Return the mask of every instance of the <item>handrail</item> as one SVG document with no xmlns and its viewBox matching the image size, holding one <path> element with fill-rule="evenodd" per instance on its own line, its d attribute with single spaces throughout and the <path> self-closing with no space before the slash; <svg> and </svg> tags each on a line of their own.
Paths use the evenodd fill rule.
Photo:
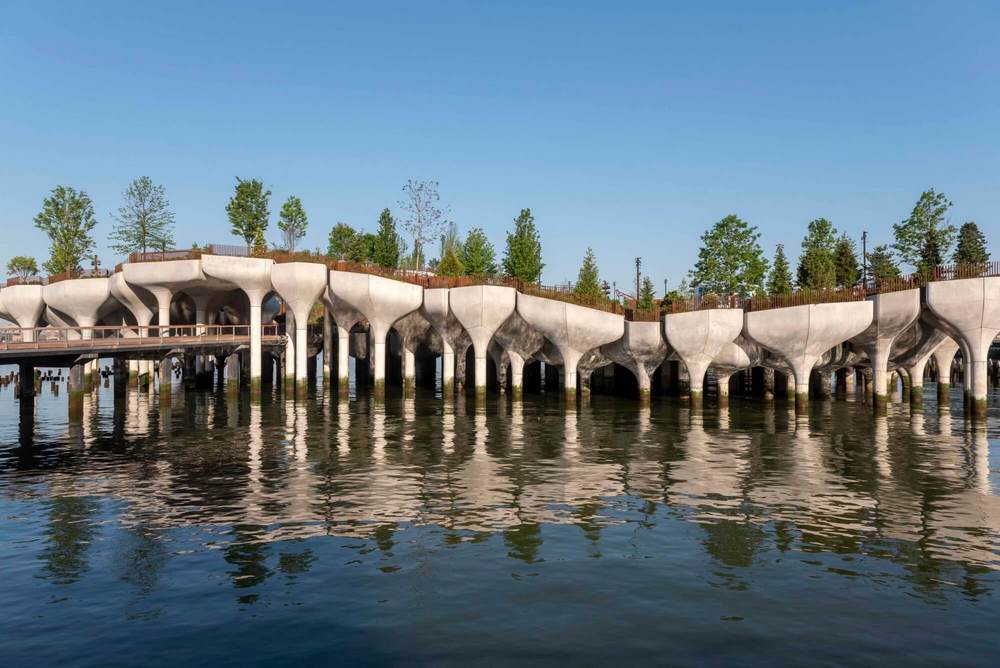
<svg viewBox="0 0 1000 668">
<path fill-rule="evenodd" d="M 164 345 L 189 342 L 193 339 L 207 343 L 231 343 L 248 341 L 250 337 L 250 325 L 180 325 L 166 327 L 150 326 L 144 329 L 136 326 L 52 327 L 21 328 L 17 327 L 0 328 L 0 350 L 25 350 L 93 348 L 126 348 L 146 346 L 153 344 Z M 262 325 L 262 340 L 280 340 L 284 331 L 283 326 L 275 324 Z"/>
</svg>

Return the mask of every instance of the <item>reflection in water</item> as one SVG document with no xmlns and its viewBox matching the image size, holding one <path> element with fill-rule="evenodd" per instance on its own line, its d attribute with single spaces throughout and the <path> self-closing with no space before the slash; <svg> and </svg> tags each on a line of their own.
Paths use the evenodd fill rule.
<svg viewBox="0 0 1000 668">
<path fill-rule="evenodd" d="M 179 587 L 195 598 L 218 594 L 221 580 L 231 603 L 260 612 L 275 600 L 278 583 L 304 600 L 320 592 L 346 606 L 401 596 L 371 578 L 421 576 L 427 590 L 407 579 L 418 605 L 429 605 L 430 591 L 455 587 L 472 601 L 500 595 L 512 582 L 554 586 L 563 574 L 627 617 L 625 602 L 601 593 L 611 579 L 634 598 L 647 588 L 659 592 L 655 610 L 730 595 L 729 608 L 770 611 L 769 595 L 815 602 L 848 587 L 866 587 L 884 597 L 896 589 L 937 607 L 957 597 L 996 608 L 1000 507 L 987 430 L 945 410 L 910 413 L 904 404 L 877 418 L 861 402 L 825 401 L 805 415 L 783 405 L 733 401 L 727 409 L 692 412 L 671 403 L 637 404 L 597 397 L 569 411 L 557 397 L 443 402 L 424 395 L 375 401 L 363 394 L 294 400 L 179 391 L 168 405 L 135 390 L 114 398 L 112 389 L 85 397 L 80 423 L 65 420 L 65 403 L 40 398 L 22 407 L 0 393 L 4 449 L 0 449 L 0 505 L 32 560 L 14 571 L 14 588 L 30 599 L 41 581 L 54 588 L 93 583 L 103 593 L 108 576 L 128 593 L 107 601 L 126 601 L 128 619 L 164 619 L 179 609 L 166 593 Z M 341 579 L 365 572 L 361 593 L 351 598 L 323 578 L 335 571 Z M 505 580 L 489 591 L 475 589 L 490 568 L 499 568 Z M 5 553 L 16 567 L 22 551 Z M 691 596 L 692 582 L 710 588 Z M 461 586 L 450 578 L 470 574 Z"/>
</svg>

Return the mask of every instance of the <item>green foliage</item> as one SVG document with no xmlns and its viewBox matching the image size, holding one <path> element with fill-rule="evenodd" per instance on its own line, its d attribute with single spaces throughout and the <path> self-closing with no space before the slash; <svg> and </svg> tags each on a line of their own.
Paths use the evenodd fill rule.
<svg viewBox="0 0 1000 668">
<path fill-rule="evenodd" d="M 308 226 L 308 219 L 300 198 L 290 195 L 281 208 L 277 225 L 283 234 L 285 250 L 294 251 L 298 241 L 304 237 Z"/>
<path fill-rule="evenodd" d="M 8 274 L 23 280 L 38 274 L 38 267 L 36 261 L 33 257 L 25 256 L 14 256 L 8 261 L 7 268 Z"/>
<path fill-rule="evenodd" d="M 574 288 L 574 294 L 579 297 L 587 299 L 597 299 L 603 296 L 599 275 L 599 271 L 594 253 L 592 248 L 588 247 L 578 274 L 578 278 Z"/>
<path fill-rule="evenodd" d="M 394 268 L 399 266 L 400 258 L 403 253 L 401 246 L 401 240 L 397 232 L 395 220 L 389 209 L 385 208 L 380 214 L 378 232 L 373 236 L 371 253 L 372 259 L 376 264 L 386 268 Z"/>
<path fill-rule="evenodd" d="M 945 217 L 952 204 L 943 194 L 930 189 L 922 193 L 908 218 L 893 226 L 895 237 L 894 248 L 903 262 L 915 267 L 923 273 L 930 271 L 948 254 L 954 242 L 956 231 L 955 226 L 945 224 Z"/>
<path fill-rule="evenodd" d="M 531 283 L 539 282 L 544 265 L 541 260 L 541 243 L 534 223 L 534 219 L 529 208 L 523 208 L 514 222 L 515 227 L 513 232 L 507 233 L 505 256 L 503 260 L 503 268 L 506 275 Z"/>
<path fill-rule="evenodd" d="M 637 300 L 637 309 L 648 310 L 654 308 L 656 304 L 655 299 L 655 291 L 653 282 L 649 276 L 645 276 L 642 281 L 640 291 Z"/>
<path fill-rule="evenodd" d="M 721 295 L 737 295 L 745 298 L 763 289 L 763 284 L 768 268 L 768 263 L 758 242 L 760 236 L 755 226 L 750 226 L 732 213 L 719 221 L 701 237 L 702 244 L 695 267 L 690 273 L 693 287 L 700 287 L 706 292 Z"/>
<path fill-rule="evenodd" d="M 792 280 L 790 272 L 790 266 L 784 251 L 783 245 L 778 243 L 775 253 L 774 262 L 767 283 L 767 292 L 770 294 L 792 294 Z"/>
<path fill-rule="evenodd" d="M 461 259 L 466 275 L 491 275 L 497 273 L 494 247 L 489 241 L 484 231 L 480 228 L 473 228 L 460 248 Z"/>
<path fill-rule="evenodd" d="M 468 273 L 467 268 L 462 258 L 463 245 L 460 240 L 455 225 L 451 224 L 447 233 L 443 236 L 442 255 L 437 266 L 437 273 L 447 276 L 456 276 Z"/>
<path fill-rule="evenodd" d="M 886 280 L 901 277 L 901 272 L 894 259 L 892 252 L 888 245 L 881 245 L 874 248 L 868 255 L 868 273 L 877 285 Z"/>
<path fill-rule="evenodd" d="M 244 239 L 247 245 L 259 250 L 265 248 L 264 233 L 269 223 L 269 199 L 272 191 L 264 189 L 262 181 L 258 179 L 243 180 L 238 177 L 234 194 L 227 205 L 226 210 L 233 234 Z"/>
<path fill-rule="evenodd" d="M 797 269 L 797 285 L 802 289 L 814 290 L 819 289 L 832 289 L 836 284 L 836 273 L 834 257 L 837 242 L 836 231 L 831 222 L 824 218 L 814 219 L 809 223 L 807 235 L 802 242 L 802 251 Z"/>
<path fill-rule="evenodd" d="M 975 222 L 970 221 L 963 224 L 958 233 L 958 241 L 954 257 L 954 262 L 960 264 L 976 264 L 989 262 L 989 256 L 985 238 Z"/>
<path fill-rule="evenodd" d="M 339 221 L 331 230 L 329 234 L 327 255 L 338 260 L 346 260 L 350 259 L 352 245 L 356 243 L 356 240 L 359 235 L 357 231 L 349 225 Z"/>
<path fill-rule="evenodd" d="M 50 240 L 50 259 L 44 263 L 45 270 L 51 274 L 66 272 L 76 273 L 81 271 L 81 261 L 93 250 L 95 243 L 90 234 L 97 223 L 92 202 L 84 191 L 76 191 L 73 187 L 57 186 L 43 202 L 43 209 L 34 219 L 35 226 L 47 234 Z"/>
<path fill-rule="evenodd" d="M 117 222 L 108 238 L 113 242 L 111 246 L 114 251 L 123 255 L 138 251 L 144 253 L 151 249 L 163 251 L 174 246 L 173 228 L 174 217 L 165 194 L 165 187 L 154 184 L 149 176 L 142 176 L 132 181 L 123 194 L 123 203 L 112 217 Z"/>
<path fill-rule="evenodd" d="M 860 278 L 855 242 L 845 234 L 837 240 L 834 251 L 834 268 L 836 284 L 841 287 L 850 288 L 857 284 Z"/>
</svg>

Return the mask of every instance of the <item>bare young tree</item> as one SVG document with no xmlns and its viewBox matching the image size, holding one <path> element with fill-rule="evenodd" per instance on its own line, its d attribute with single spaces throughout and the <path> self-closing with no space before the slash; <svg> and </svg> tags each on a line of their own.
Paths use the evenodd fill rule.
<svg viewBox="0 0 1000 668">
<path fill-rule="evenodd" d="M 447 207 L 442 208 L 439 204 L 438 181 L 415 181 L 411 179 L 402 188 L 407 198 L 399 203 L 400 208 L 407 214 L 403 224 L 405 228 L 413 237 L 414 247 L 412 259 L 414 267 L 418 269 L 424 266 L 423 248 L 427 242 L 438 239 L 445 228 L 448 211 Z"/>
</svg>

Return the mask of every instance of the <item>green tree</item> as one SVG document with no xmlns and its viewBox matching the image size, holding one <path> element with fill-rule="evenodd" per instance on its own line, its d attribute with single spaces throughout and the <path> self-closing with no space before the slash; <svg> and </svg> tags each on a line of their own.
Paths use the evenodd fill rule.
<svg viewBox="0 0 1000 668">
<path fill-rule="evenodd" d="M 447 276 L 457 276 L 467 273 L 467 269 L 461 256 L 463 244 L 459 238 L 456 226 L 452 223 L 443 238 L 442 249 L 442 254 L 437 267 L 437 273 Z"/>
<path fill-rule="evenodd" d="M 881 245 L 874 248 L 868 255 L 868 268 L 869 274 L 877 286 L 886 280 L 900 277 L 901 273 L 899 268 L 894 260 L 892 251 L 888 245 Z"/>
<path fill-rule="evenodd" d="M 370 233 L 358 233 L 350 247 L 348 259 L 355 262 L 374 262 L 375 244 L 378 235 Z"/>
<path fill-rule="evenodd" d="M 277 225 L 283 236 L 285 249 L 293 253 L 299 240 L 304 237 L 308 226 L 308 219 L 300 198 L 290 195 L 281 208 Z"/>
<path fill-rule="evenodd" d="M 578 274 L 578 278 L 573 291 L 576 296 L 581 298 L 595 300 L 603 296 L 599 275 L 599 271 L 594 253 L 592 248 L 588 247 Z"/>
<path fill-rule="evenodd" d="M 390 268 L 398 267 L 402 253 L 399 235 L 396 229 L 396 222 L 389 209 L 385 208 L 380 214 L 378 230 L 372 244 L 372 260 L 377 264 L 383 267 Z"/>
<path fill-rule="evenodd" d="M 655 297 L 655 290 L 654 285 L 649 276 L 644 276 L 639 294 L 637 300 L 637 308 L 644 310 L 652 309 L 656 306 Z"/>
<path fill-rule="evenodd" d="M 50 240 L 50 258 L 44 264 L 44 269 L 52 275 L 65 272 L 78 273 L 82 270 L 81 261 L 93 250 L 95 243 L 90 233 L 97 223 L 92 202 L 84 191 L 78 191 L 71 187 L 57 186 L 44 201 L 42 210 L 34 219 L 35 226 L 47 234 Z"/>
<path fill-rule="evenodd" d="M 346 260 L 351 259 L 353 245 L 357 242 L 358 233 L 354 228 L 347 224 L 339 221 L 331 230 L 329 234 L 327 255 L 338 260 Z"/>
<path fill-rule="evenodd" d="M 534 219 L 529 208 L 523 208 L 514 222 L 514 232 L 507 232 L 505 256 L 503 260 L 503 268 L 506 275 L 530 283 L 539 282 L 544 265 L 541 259 L 541 242 L 534 223 Z"/>
<path fill-rule="evenodd" d="M 697 263 L 690 273 L 692 286 L 701 288 L 706 292 L 721 295 L 737 295 L 744 298 L 761 291 L 768 268 L 768 263 L 759 244 L 760 235 L 755 226 L 751 226 L 735 215 L 730 214 L 719 221 L 703 234 Z"/>
<path fill-rule="evenodd" d="M 262 181 L 258 179 L 244 180 L 237 177 L 237 181 L 234 194 L 227 205 L 226 210 L 233 234 L 244 239 L 247 245 L 257 250 L 261 250 L 265 246 L 264 239 L 264 233 L 269 223 L 269 199 L 272 191 L 264 189 Z"/>
<path fill-rule="evenodd" d="M 36 261 L 33 257 L 25 256 L 14 256 L 7 262 L 7 273 L 23 281 L 38 274 L 38 267 Z"/>
<path fill-rule="evenodd" d="M 473 228 L 460 248 L 462 262 L 464 266 L 464 270 L 467 275 L 491 275 L 497 273 L 494 247 L 489 241 L 484 231 L 480 228 Z"/>
<path fill-rule="evenodd" d="M 848 288 L 853 287 L 859 281 L 860 273 L 854 241 L 844 234 L 837 240 L 834 251 L 834 267 L 836 284 L 841 287 Z"/>
<path fill-rule="evenodd" d="M 783 244 L 778 244 L 776 248 L 774 260 L 768 280 L 767 285 L 767 292 L 770 294 L 792 294 L 792 280 L 790 272 L 790 266 L 784 251 Z"/>
<path fill-rule="evenodd" d="M 831 222 L 824 218 L 820 218 L 809 222 L 808 231 L 802 242 L 802 251 L 797 269 L 797 284 L 799 288 L 812 290 L 833 288 L 836 283 L 836 272 L 834 259 L 837 240 L 836 231 Z"/>
<path fill-rule="evenodd" d="M 174 215 L 170 209 L 163 185 L 155 185 L 149 176 L 141 176 L 130 183 L 123 195 L 123 203 L 116 214 L 110 214 L 116 223 L 109 238 L 113 243 L 111 247 L 116 252 L 123 255 L 138 251 L 144 253 L 151 249 L 163 251 L 173 246 Z"/>
<path fill-rule="evenodd" d="M 963 224 L 959 230 L 957 247 L 953 259 L 956 264 L 977 264 L 989 262 L 989 256 L 985 238 L 975 222 L 970 221 Z"/>
<path fill-rule="evenodd" d="M 948 255 L 955 238 L 956 230 L 953 225 L 946 224 L 945 217 L 952 203 L 944 194 L 930 189 L 922 193 L 908 218 L 893 226 L 895 241 L 893 247 L 903 262 L 915 267 L 923 273 L 931 270 L 941 261 L 941 257 Z"/>
</svg>

